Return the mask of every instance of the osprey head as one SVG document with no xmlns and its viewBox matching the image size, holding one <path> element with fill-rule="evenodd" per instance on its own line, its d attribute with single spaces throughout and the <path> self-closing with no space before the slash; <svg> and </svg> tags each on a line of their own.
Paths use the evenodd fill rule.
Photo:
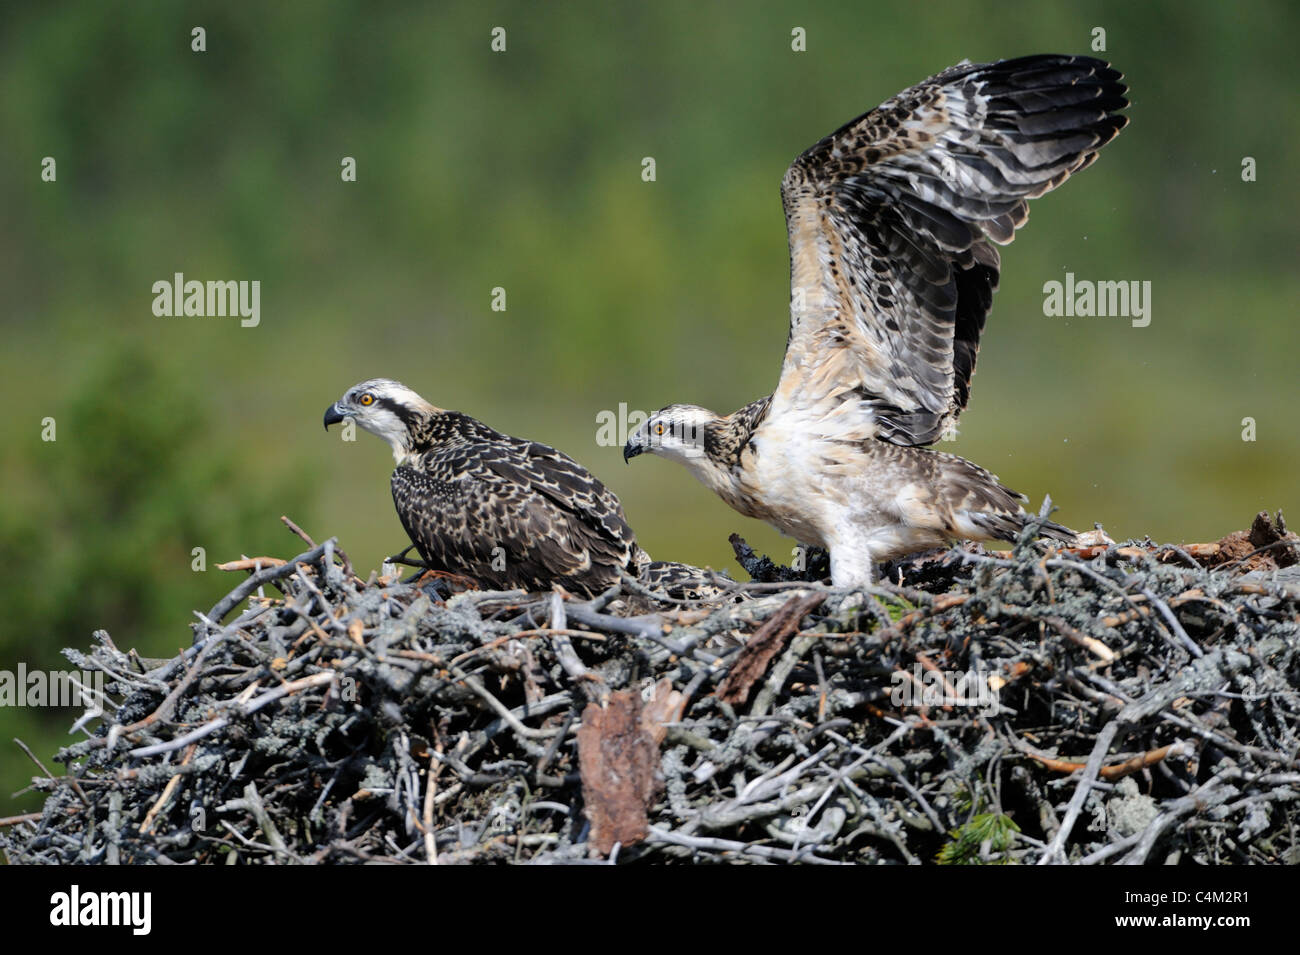
<svg viewBox="0 0 1300 955">
<path fill-rule="evenodd" d="M 625 461 L 646 452 L 677 460 L 689 465 L 700 463 L 706 452 L 706 431 L 718 421 L 717 414 L 698 406 L 685 404 L 674 404 L 655 412 L 629 437 L 623 451 Z"/>
<path fill-rule="evenodd" d="M 413 436 L 420 423 L 439 410 L 409 388 L 394 380 L 378 378 L 364 381 L 352 387 L 339 399 L 327 408 L 324 417 L 325 428 L 351 417 L 361 427 L 387 441 L 393 450 L 395 459 L 399 461 L 412 450 Z"/>
</svg>

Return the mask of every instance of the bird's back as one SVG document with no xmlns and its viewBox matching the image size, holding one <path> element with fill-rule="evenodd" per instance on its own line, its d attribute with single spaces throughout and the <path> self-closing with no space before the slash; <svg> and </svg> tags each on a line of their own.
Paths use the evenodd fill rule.
<svg viewBox="0 0 1300 955">
<path fill-rule="evenodd" d="M 636 574 L 641 553 L 616 497 L 601 482 L 565 454 L 545 444 L 507 435 L 456 411 L 431 416 L 415 449 L 392 474 L 394 504 L 405 529 L 431 568 L 473 576 L 492 588 L 546 589 L 556 582 L 583 593 L 596 593 L 618 580 L 623 570 Z"/>
</svg>

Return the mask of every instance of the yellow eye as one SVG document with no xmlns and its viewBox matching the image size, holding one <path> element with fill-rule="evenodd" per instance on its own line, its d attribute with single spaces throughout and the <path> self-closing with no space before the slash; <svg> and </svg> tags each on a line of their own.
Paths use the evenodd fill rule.
<svg viewBox="0 0 1300 955">
<path fill-rule="evenodd" d="M 665 433 L 665 424 L 659 423 L 654 426 L 654 434 L 661 436 Z"/>
<path fill-rule="evenodd" d="M 365 406 L 369 406 L 374 403 L 374 396 L 369 393 L 363 393 L 358 400 L 361 405 Z"/>
</svg>

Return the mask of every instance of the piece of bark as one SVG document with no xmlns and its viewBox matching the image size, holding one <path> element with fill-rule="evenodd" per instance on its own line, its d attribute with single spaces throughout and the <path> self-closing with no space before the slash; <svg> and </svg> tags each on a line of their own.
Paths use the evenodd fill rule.
<svg viewBox="0 0 1300 955">
<path fill-rule="evenodd" d="M 661 721 L 664 716 L 679 716 L 680 695 L 665 679 L 659 684 L 649 706 L 643 707 L 640 691 L 632 689 L 611 693 L 603 706 L 596 702 L 589 703 L 582 712 L 582 724 L 577 733 L 579 763 L 586 812 L 591 824 L 590 840 L 600 854 L 608 854 L 616 844 L 629 845 L 643 840 L 649 833 L 648 810 L 661 788 L 659 745 L 666 732 Z"/>
<path fill-rule="evenodd" d="M 824 593 L 793 597 L 749 637 L 717 691 L 717 696 L 726 703 L 733 705 L 742 704 L 747 700 L 751 687 L 762 677 L 771 661 L 783 648 L 791 634 L 797 629 L 803 617 L 826 598 Z"/>
</svg>

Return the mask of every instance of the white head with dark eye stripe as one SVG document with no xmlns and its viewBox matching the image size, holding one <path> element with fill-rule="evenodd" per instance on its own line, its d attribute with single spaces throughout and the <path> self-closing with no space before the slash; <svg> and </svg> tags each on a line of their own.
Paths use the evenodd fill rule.
<svg viewBox="0 0 1300 955">
<path fill-rule="evenodd" d="M 352 387 L 325 411 L 324 426 L 328 430 L 329 425 L 351 418 L 361 427 L 387 441 L 398 463 L 411 451 L 413 435 L 420 425 L 440 410 L 400 382 L 381 378 L 364 381 Z"/>
<path fill-rule="evenodd" d="M 687 404 L 674 404 L 666 407 L 652 414 L 629 438 L 623 451 L 625 460 L 643 453 L 651 453 L 686 463 L 697 462 L 705 455 L 708 430 L 717 424 L 718 416 L 705 408 Z"/>
</svg>

